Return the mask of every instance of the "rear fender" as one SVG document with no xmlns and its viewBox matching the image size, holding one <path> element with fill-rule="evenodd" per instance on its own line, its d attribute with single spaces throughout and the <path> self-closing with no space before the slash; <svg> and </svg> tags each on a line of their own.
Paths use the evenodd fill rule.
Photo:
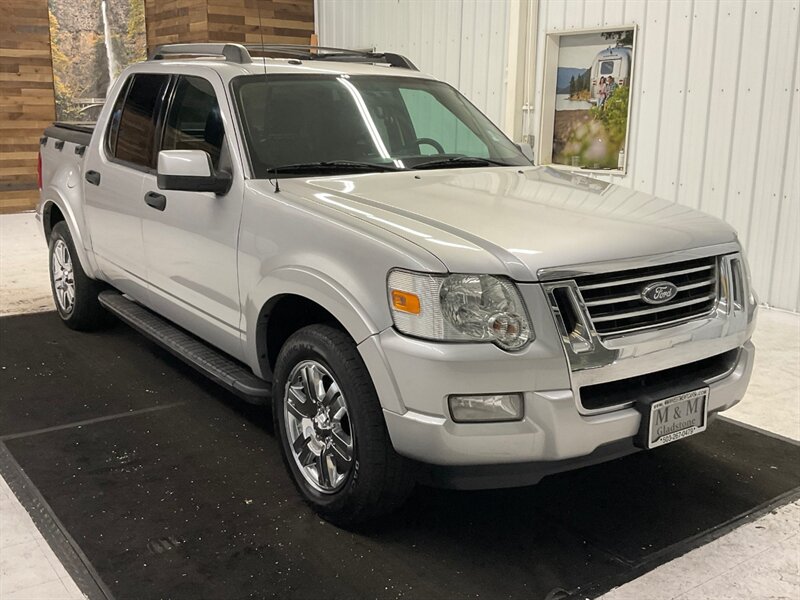
<svg viewBox="0 0 800 600">
<path fill-rule="evenodd" d="M 57 206 L 63 216 L 72 236 L 77 254 L 84 271 L 91 278 L 98 278 L 98 267 L 91 249 L 90 241 L 85 233 L 85 222 L 82 207 L 82 200 L 80 196 L 82 192 L 82 186 L 78 185 L 72 188 L 67 187 L 68 193 L 67 199 L 63 196 L 60 190 L 54 185 L 49 185 L 42 193 L 43 199 L 38 210 L 43 232 L 46 231 L 45 226 L 52 206 Z M 44 240 L 49 244 L 49 239 Z"/>
</svg>

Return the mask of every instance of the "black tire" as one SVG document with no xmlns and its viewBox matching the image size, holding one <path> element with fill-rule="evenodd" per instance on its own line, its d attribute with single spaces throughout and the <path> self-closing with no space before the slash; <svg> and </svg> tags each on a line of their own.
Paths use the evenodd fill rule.
<svg viewBox="0 0 800 600">
<path fill-rule="evenodd" d="M 74 330 L 85 331 L 95 330 L 108 325 L 112 320 L 111 315 L 99 304 L 98 295 L 105 287 L 101 282 L 89 278 L 84 271 L 80 263 L 70 231 L 65 222 L 61 221 L 56 224 L 51 231 L 48 243 L 49 249 L 49 268 L 51 289 L 58 314 L 66 325 Z M 56 272 L 60 269 L 54 268 L 54 264 L 63 261 L 63 256 L 59 259 L 55 254 L 63 249 L 62 244 L 66 246 L 67 256 L 71 265 L 71 280 L 74 284 L 71 300 L 60 299 L 56 279 Z"/>
<path fill-rule="evenodd" d="M 301 329 L 292 335 L 281 348 L 277 361 L 273 386 L 273 416 L 285 465 L 303 499 L 319 514 L 327 520 L 341 526 L 351 526 L 366 522 L 393 511 L 404 502 L 414 487 L 413 473 L 407 460 L 396 453 L 389 438 L 381 408 L 373 383 L 353 340 L 344 331 L 328 325 L 312 325 Z M 353 461 L 347 477 L 337 491 L 325 493 L 314 488 L 303 475 L 291 450 L 285 410 L 289 379 L 295 368 L 308 361 L 314 361 L 329 371 L 345 398 L 353 444 Z"/>
</svg>

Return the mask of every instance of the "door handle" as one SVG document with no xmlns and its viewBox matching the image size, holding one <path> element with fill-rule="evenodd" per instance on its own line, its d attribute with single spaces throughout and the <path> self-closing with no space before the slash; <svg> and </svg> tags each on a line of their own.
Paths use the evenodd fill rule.
<svg viewBox="0 0 800 600">
<path fill-rule="evenodd" d="M 100 184 L 101 179 L 101 175 L 98 171 L 90 170 L 85 173 L 85 177 L 86 181 L 96 186 Z"/>
<path fill-rule="evenodd" d="M 164 195 L 151 191 L 145 194 L 144 198 L 146 203 L 151 207 L 160 211 L 165 210 L 167 198 Z"/>
</svg>

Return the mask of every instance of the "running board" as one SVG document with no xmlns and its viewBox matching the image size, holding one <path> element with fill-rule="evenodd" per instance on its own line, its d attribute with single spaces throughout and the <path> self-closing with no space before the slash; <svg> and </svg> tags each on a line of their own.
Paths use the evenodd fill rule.
<svg viewBox="0 0 800 600">
<path fill-rule="evenodd" d="M 235 393 L 250 403 L 265 404 L 271 396 L 271 384 L 257 377 L 244 366 L 231 359 L 137 303 L 128 299 L 117 291 L 106 290 L 99 293 L 98 299 L 102 306 L 149 339 L 161 346 L 220 385 Z"/>
</svg>

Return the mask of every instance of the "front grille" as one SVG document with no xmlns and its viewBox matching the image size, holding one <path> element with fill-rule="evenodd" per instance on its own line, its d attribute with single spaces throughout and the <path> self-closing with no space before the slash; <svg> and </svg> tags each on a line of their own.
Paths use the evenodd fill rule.
<svg viewBox="0 0 800 600">
<path fill-rule="evenodd" d="M 663 265 L 576 277 L 576 282 L 595 329 L 601 335 L 621 334 L 660 325 L 671 324 L 709 314 L 716 304 L 718 272 L 717 257 L 710 257 Z M 677 286 L 678 293 L 665 304 L 648 304 L 642 298 L 642 291 L 648 284 L 667 281 Z"/>
<path fill-rule="evenodd" d="M 594 410 L 622 405 L 633 401 L 645 394 L 670 396 L 681 392 L 676 390 L 687 391 L 688 387 L 720 377 L 731 371 L 738 361 L 739 348 L 715 356 L 691 363 L 626 379 L 580 387 L 580 402 L 585 409 Z"/>
</svg>

